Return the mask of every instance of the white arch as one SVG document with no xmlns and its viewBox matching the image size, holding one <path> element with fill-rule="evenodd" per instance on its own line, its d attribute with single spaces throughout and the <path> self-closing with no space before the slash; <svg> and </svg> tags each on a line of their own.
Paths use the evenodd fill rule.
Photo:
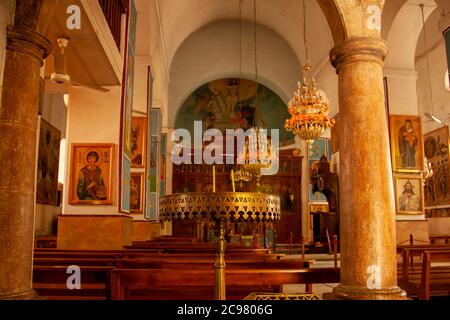
<svg viewBox="0 0 450 320">
<path fill-rule="evenodd" d="M 175 55 L 170 72 L 168 126 L 173 127 L 177 112 L 189 94 L 203 84 L 216 79 L 230 77 L 239 77 L 241 73 L 243 78 L 253 80 L 255 76 L 254 65 L 254 50 L 253 27 L 250 23 L 243 23 L 242 44 L 242 73 L 240 72 L 239 51 L 239 37 L 236 21 L 225 20 L 215 22 L 199 30 L 186 39 Z M 272 90 L 286 102 L 290 99 L 294 92 L 297 82 L 301 77 L 300 73 L 301 65 L 295 53 L 286 41 L 276 33 L 263 26 L 257 25 L 258 47 L 258 81 Z"/>
<path fill-rule="evenodd" d="M 389 69 L 411 70 L 415 70 L 415 59 L 416 47 L 422 28 L 422 20 L 421 9 L 418 5 L 422 3 L 425 5 L 424 10 L 425 21 L 437 7 L 437 5 L 434 0 L 408 0 L 400 9 L 394 19 L 388 34 L 387 40 L 390 46 L 390 51 L 385 63 L 385 67 Z"/>
</svg>

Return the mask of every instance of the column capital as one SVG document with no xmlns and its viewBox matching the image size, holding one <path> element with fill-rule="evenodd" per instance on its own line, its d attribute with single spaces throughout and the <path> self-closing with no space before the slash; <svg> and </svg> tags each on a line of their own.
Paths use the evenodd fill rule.
<svg viewBox="0 0 450 320">
<path fill-rule="evenodd" d="M 389 51 L 389 46 L 387 42 L 381 39 L 368 37 L 355 37 L 347 40 L 332 49 L 330 53 L 330 60 L 332 64 L 336 69 L 338 74 L 341 66 L 351 63 L 367 61 L 378 63 L 383 67 L 383 62 Z"/>
<path fill-rule="evenodd" d="M 44 60 L 50 53 L 52 49 L 52 44 L 47 38 L 40 34 L 28 28 L 9 25 L 7 27 L 7 50 L 18 52 L 25 54 L 35 59 L 42 65 Z"/>
</svg>

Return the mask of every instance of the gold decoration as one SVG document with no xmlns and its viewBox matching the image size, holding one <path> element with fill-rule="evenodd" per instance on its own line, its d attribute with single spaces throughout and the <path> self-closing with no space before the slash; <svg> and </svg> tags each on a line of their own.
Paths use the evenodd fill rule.
<svg viewBox="0 0 450 320">
<path fill-rule="evenodd" d="M 192 219 L 196 217 L 211 217 L 220 220 L 222 217 L 228 220 L 253 220 L 260 221 L 264 220 L 271 221 L 278 221 L 280 217 L 280 200 L 279 196 L 267 194 L 244 192 L 218 192 L 214 193 L 190 193 L 176 194 L 160 197 L 160 220 L 181 220 Z"/>
<path fill-rule="evenodd" d="M 256 127 L 249 130 L 253 130 L 246 140 L 242 150 L 238 154 L 237 159 L 237 163 L 241 166 L 244 171 L 252 177 L 257 179 L 257 186 L 260 186 L 261 169 L 268 169 L 279 160 L 276 153 L 272 148 L 271 138 L 267 136 L 266 132 L 267 130 Z"/>
<path fill-rule="evenodd" d="M 315 79 L 312 77 L 311 86 L 305 78 L 302 84 L 298 83 L 298 88 L 293 98 L 289 103 L 288 110 L 291 115 L 291 118 L 286 120 L 285 127 L 287 131 L 291 131 L 301 139 L 306 141 L 311 145 L 313 141 L 321 137 L 327 128 L 331 128 L 334 126 L 335 120 L 329 118 L 329 102 L 324 92 L 317 89 Z M 310 66 L 305 66 L 305 71 L 310 71 Z"/>
<path fill-rule="evenodd" d="M 317 89 L 314 77 L 310 75 L 311 81 L 311 85 L 304 77 L 303 84 L 298 83 L 298 87 L 292 99 L 289 103 L 288 110 L 291 115 L 290 119 L 286 120 L 285 127 L 287 131 L 291 131 L 301 139 L 306 141 L 311 146 L 314 140 L 320 138 L 327 128 L 333 127 L 334 123 L 334 119 L 329 119 L 329 102 L 324 92 Z M 305 61 L 309 62 L 309 53 L 307 40 L 306 5 L 305 0 L 303 0 L 303 37 L 305 49 Z M 304 67 L 305 75 L 311 72 L 312 66 L 307 63 Z"/>
<path fill-rule="evenodd" d="M 253 293 L 243 299 L 246 300 L 321 300 L 320 297 L 314 294 L 306 293 L 291 294 L 275 293 Z"/>
<path fill-rule="evenodd" d="M 226 300 L 225 271 L 225 222 L 228 220 L 241 220 L 239 219 L 262 221 L 260 220 L 277 221 L 280 217 L 280 197 L 275 195 L 252 193 L 228 192 L 217 192 L 215 193 L 196 193 L 176 194 L 164 196 L 160 198 L 160 220 L 180 220 L 206 217 L 214 221 L 216 225 L 216 230 L 219 236 L 215 244 L 215 261 L 214 265 L 215 273 L 215 300 Z"/>
</svg>

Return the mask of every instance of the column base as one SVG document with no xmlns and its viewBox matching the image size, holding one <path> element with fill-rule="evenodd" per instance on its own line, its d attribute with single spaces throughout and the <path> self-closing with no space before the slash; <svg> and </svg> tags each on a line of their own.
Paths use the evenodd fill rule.
<svg viewBox="0 0 450 320">
<path fill-rule="evenodd" d="M 341 284 L 333 289 L 333 295 L 335 299 L 340 300 L 406 300 L 407 296 L 405 291 L 398 287 L 388 289 L 370 290 L 366 288 L 355 287 L 351 287 L 347 286 Z"/>
<path fill-rule="evenodd" d="M 0 300 L 32 300 L 38 297 L 36 290 L 31 290 L 29 291 L 17 293 L 8 294 L 4 295 L 0 294 Z"/>
</svg>

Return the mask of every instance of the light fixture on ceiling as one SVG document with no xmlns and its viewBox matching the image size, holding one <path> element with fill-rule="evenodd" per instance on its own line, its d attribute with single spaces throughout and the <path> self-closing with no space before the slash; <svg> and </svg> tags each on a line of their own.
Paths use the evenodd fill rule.
<svg viewBox="0 0 450 320">
<path fill-rule="evenodd" d="M 238 100 L 237 105 L 238 103 L 238 109 L 242 107 L 241 99 L 242 85 L 242 21 L 242 4 L 243 0 L 238 0 L 239 4 L 239 61 L 239 75 Z M 235 167 L 235 180 L 240 183 L 240 188 L 243 189 L 243 182 L 250 182 L 252 179 L 252 174 L 245 170 L 244 166 L 238 164 Z"/>
<path fill-rule="evenodd" d="M 308 45 L 306 35 L 306 15 L 306 5 L 305 0 L 303 0 L 303 37 L 305 49 L 305 57 L 306 63 L 303 68 L 305 72 L 305 76 L 302 84 L 298 81 L 298 87 L 292 99 L 289 103 L 288 110 L 292 118 L 286 120 L 285 127 L 287 131 L 291 131 L 301 139 L 306 141 L 311 146 L 314 141 L 322 136 L 326 129 L 334 126 L 335 120 L 329 118 L 329 102 L 324 91 L 317 89 L 316 82 L 312 73 L 312 67 L 309 63 L 309 56 Z"/>
<path fill-rule="evenodd" d="M 259 189 L 260 185 L 261 169 L 268 169 L 275 163 L 278 161 L 276 150 L 272 150 L 272 144 L 271 139 L 267 134 L 267 130 L 262 128 L 259 124 L 256 116 L 255 115 L 253 124 L 249 124 L 253 127 L 249 128 L 250 133 L 242 148 L 238 153 L 237 160 L 246 173 L 250 173 L 252 177 L 256 178 L 257 182 L 256 185 Z M 258 55 L 257 48 L 257 27 L 256 20 L 257 14 L 256 0 L 254 0 L 254 19 L 253 24 L 254 30 L 254 46 L 255 68 L 255 102 L 252 108 L 256 114 L 258 106 L 258 70 L 257 59 Z"/>
</svg>

